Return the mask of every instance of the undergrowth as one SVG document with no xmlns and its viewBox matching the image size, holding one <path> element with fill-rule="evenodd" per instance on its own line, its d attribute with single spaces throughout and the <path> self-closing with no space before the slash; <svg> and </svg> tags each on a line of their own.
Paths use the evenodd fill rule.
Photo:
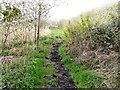
<svg viewBox="0 0 120 90">
<path fill-rule="evenodd" d="M 60 53 L 63 59 L 63 63 L 65 64 L 66 68 L 68 68 L 70 72 L 71 77 L 72 77 L 75 82 L 75 83 L 77 86 L 77 88 L 95 88 L 99 87 L 100 81 L 101 83 L 100 77 L 98 77 L 98 75 L 91 71 L 87 68 L 84 66 L 79 63 L 81 62 L 75 62 L 77 61 L 73 60 L 73 58 L 68 55 L 67 56 L 64 50 L 65 47 L 63 46 L 61 46 L 59 50 L 60 50 Z"/>
<path fill-rule="evenodd" d="M 119 76 L 117 72 L 119 67 L 118 68 L 118 63 L 120 48 L 120 30 L 119 25 L 120 19 L 118 13 L 119 10 L 118 9 L 119 3 L 114 3 L 114 4 L 107 7 L 104 7 L 100 9 L 96 9 L 85 13 L 82 13 L 79 17 L 72 19 L 65 24 L 62 28 L 65 34 L 64 34 L 68 39 L 66 46 L 66 53 L 68 54 L 75 59 L 77 63 L 80 62 L 91 70 L 95 71 L 97 73 L 102 77 L 100 78 L 104 78 L 103 82 L 102 80 L 103 86 L 101 84 L 101 87 L 110 88 L 117 88 L 118 86 L 118 80 Z"/>
<path fill-rule="evenodd" d="M 50 45 L 52 42 L 52 40 L 47 38 L 48 37 L 44 37 L 39 41 L 41 41 L 40 48 L 41 46 L 40 50 L 36 51 L 30 50 L 29 49 L 28 56 L 24 56 L 26 57 L 19 59 L 21 58 L 16 59 L 15 61 L 11 63 L 3 64 L 1 66 L 2 72 L 1 79 L 2 83 L 1 83 L 0 87 L 8 89 L 9 88 L 37 88 L 46 87 L 46 86 L 48 82 L 48 78 L 49 78 L 51 74 L 55 72 L 54 66 L 52 65 L 55 65 L 51 62 L 46 61 L 45 57 L 48 56 L 49 52 Z"/>
</svg>

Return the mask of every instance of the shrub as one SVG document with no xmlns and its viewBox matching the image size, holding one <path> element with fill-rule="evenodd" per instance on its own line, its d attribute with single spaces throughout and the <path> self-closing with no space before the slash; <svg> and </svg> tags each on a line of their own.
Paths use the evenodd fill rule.
<svg viewBox="0 0 120 90">
<path fill-rule="evenodd" d="M 114 17 L 116 18 L 112 18 L 106 25 L 98 25 L 92 29 L 90 33 L 91 41 L 95 44 L 96 44 L 100 45 L 108 49 L 112 48 L 117 51 L 116 48 L 119 48 L 119 45 L 120 41 L 119 43 L 120 39 L 120 33 L 118 25 L 119 25 L 117 21 L 118 19 L 118 17 Z"/>
</svg>

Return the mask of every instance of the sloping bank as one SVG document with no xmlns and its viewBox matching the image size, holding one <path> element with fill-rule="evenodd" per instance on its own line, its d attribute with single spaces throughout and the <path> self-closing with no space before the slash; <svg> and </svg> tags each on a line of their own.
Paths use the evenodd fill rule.
<svg viewBox="0 0 120 90">
<path fill-rule="evenodd" d="M 75 83 L 78 89 L 79 88 L 98 88 L 100 84 L 101 81 L 97 74 L 91 71 L 87 68 L 84 66 L 80 64 L 80 62 L 73 60 L 71 56 L 70 55 L 66 55 L 65 51 L 65 47 L 66 48 L 63 44 L 59 49 L 61 55 L 63 59 L 64 60 L 62 60 L 66 68 L 69 69 L 70 74 L 72 78 L 73 78 Z"/>
</svg>

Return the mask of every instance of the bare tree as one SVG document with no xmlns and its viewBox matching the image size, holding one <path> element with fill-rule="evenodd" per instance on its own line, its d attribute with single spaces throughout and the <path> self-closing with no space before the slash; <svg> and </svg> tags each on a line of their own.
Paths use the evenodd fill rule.
<svg viewBox="0 0 120 90">
<path fill-rule="evenodd" d="M 24 26 L 25 22 L 32 21 L 32 23 L 34 27 L 34 38 L 36 46 L 37 51 L 39 48 L 39 43 L 40 43 L 39 41 L 40 37 L 40 33 L 42 26 L 41 22 L 46 19 L 49 13 L 50 9 L 54 8 L 54 7 L 59 5 L 65 2 L 62 0 L 19 0 L 21 1 L 15 0 L 3 0 L 3 2 L 2 3 L 10 5 L 11 7 L 8 8 L 12 8 L 14 6 L 18 8 L 21 12 L 19 19 L 15 19 L 17 16 L 12 20 L 9 22 L 10 24 L 14 22 L 15 21 L 17 23 L 24 24 L 22 25 L 23 27 L 21 28 L 24 28 L 25 24 Z M 0 7 L 0 11 L 1 13 L 1 9 Z"/>
<path fill-rule="evenodd" d="M 50 9 L 52 9 L 53 7 L 57 6 L 63 3 L 63 2 L 62 0 L 39 0 L 38 2 L 34 0 L 34 2 L 37 2 L 36 5 L 37 5 L 36 9 L 38 8 L 37 12 L 38 11 L 38 13 L 34 13 L 37 14 L 38 21 L 37 22 L 38 22 L 38 29 L 36 30 L 36 24 L 35 24 L 35 34 L 36 36 L 35 37 L 37 38 L 35 40 L 36 41 L 36 48 L 37 50 L 39 49 L 39 38 L 40 38 L 41 20 L 42 20 L 47 17 L 48 14 L 49 14 Z M 37 34 L 36 34 L 37 31 Z M 35 11 L 36 12 L 36 10 Z M 36 16 L 36 15 L 35 16 Z M 36 17 L 35 17 L 36 18 Z"/>
<path fill-rule="evenodd" d="M 0 26 L 2 26 L 5 30 L 6 33 L 3 33 L 5 38 L 6 39 L 1 40 L 3 41 L 2 49 L 2 53 L 5 48 L 5 45 L 7 41 L 8 36 L 13 32 L 9 30 L 11 29 L 9 28 L 13 25 L 13 21 L 20 19 L 19 18 L 19 16 L 21 13 L 20 9 L 13 5 L 13 7 L 11 3 L 12 2 L 6 2 L 3 0 L 3 2 L 0 2 L 1 4 L 0 9 L 0 13 L 2 16 L 1 20 L 0 21 Z"/>
</svg>

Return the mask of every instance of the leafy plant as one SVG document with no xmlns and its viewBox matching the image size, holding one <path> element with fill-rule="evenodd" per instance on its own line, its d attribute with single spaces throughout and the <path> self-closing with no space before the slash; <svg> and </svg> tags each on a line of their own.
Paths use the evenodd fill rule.
<svg viewBox="0 0 120 90">
<path fill-rule="evenodd" d="M 9 89 L 10 88 L 17 88 L 15 89 L 22 88 L 28 88 L 26 89 L 34 88 L 38 88 L 42 87 L 41 88 L 46 86 L 48 82 L 48 78 L 44 78 L 47 76 L 51 76 L 50 75 L 55 72 L 55 70 L 53 64 L 49 65 L 46 64 L 51 63 L 46 61 L 45 57 L 48 56 L 49 52 L 48 51 L 48 47 L 50 44 L 50 43 L 46 43 L 48 40 L 48 42 L 50 41 L 51 42 L 51 40 L 47 38 L 44 38 L 40 41 L 43 42 L 39 45 L 41 45 L 41 50 L 37 51 L 34 51 L 29 49 L 29 51 L 27 55 L 28 56 L 23 55 L 24 57 L 20 59 L 20 58 L 16 60 L 13 62 L 5 64 L 2 64 L 1 68 L 2 72 L 1 79 L 2 83 L 1 87 L 4 89 L 5 88 Z M 55 84 L 54 80 L 50 82 L 54 84 Z"/>
<path fill-rule="evenodd" d="M 12 20 L 17 18 L 21 13 L 20 9 L 14 6 L 13 7 L 13 8 L 8 7 L 10 6 L 6 6 L 6 10 L 3 10 L 2 13 L 4 16 L 3 22 L 4 21 L 5 23 L 5 21 L 9 22 L 12 21 Z"/>
<path fill-rule="evenodd" d="M 118 17 L 113 17 L 115 18 L 111 18 L 113 19 L 109 21 L 107 25 L 98 25 L 94 28 L 91 30 L 91 35 L 90 33 L 91 38 L 95 45 L 95 43 L 97 43 L 102 46 L 103 46 L 108 49 L 110 48 L 114 48 L 115 50 L 116 47 L 119 48 L 119 41 L 120 33 L 118 27 L 118 22 L 116 22 L 118 19 Z"/>
</svg>

